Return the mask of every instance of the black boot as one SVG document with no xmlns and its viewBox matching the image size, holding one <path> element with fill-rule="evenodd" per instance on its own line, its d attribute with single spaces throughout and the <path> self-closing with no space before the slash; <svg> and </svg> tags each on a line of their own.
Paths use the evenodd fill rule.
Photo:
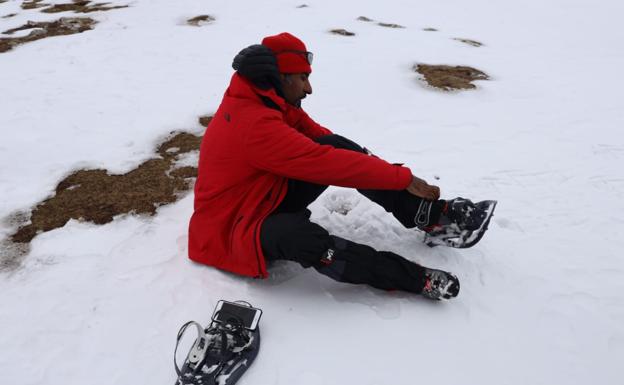
<svg viewBox="0 0 624 385">
<path fill-rule="evenodd" d="M 434 269 L 425 268 L 425 280 L 422 295 L 427 298 L 435 300 L 448 299 L 455 297 L 458 295 L 460 288 L 459 280 L 456 276 L 450 273 Z"/>
</svg>

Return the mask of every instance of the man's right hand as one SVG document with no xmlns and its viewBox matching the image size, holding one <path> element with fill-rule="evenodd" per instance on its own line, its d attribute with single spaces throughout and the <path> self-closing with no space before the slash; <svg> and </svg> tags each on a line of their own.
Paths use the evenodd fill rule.
<svg viewBox="0 0 624 385">
<path fill-rule="evenodd" d="M 407 187 L 407 191 L 414 195 L 422 198 L 427 200 L 434 201 L 440 198 L 440 190 L 438 186 L 430 185 L 425 181 L 413 175 L 411 184 Z"/>
</svg>

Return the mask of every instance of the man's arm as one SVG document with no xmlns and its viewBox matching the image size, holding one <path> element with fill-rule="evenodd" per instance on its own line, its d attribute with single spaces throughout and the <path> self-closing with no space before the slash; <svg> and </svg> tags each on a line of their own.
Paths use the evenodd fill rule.
<svg viewBox="0 0 624 385">
<path fill-rule="evenodd" d="M 332 134 L 332 132 L 328 129 L 315 122 L 303 109 L 288 106 L 290 107 L 286 112 L 286 116 L 285 118 L 288 124 L 296 128 L 301 133 L 309 138 L 314 139 L 318 138 L 318 137 Z"/>
<path fill-rule="evenodd" d="M 357 152 L 343 149 L 337 149 L 331 146 L 318 144 L 302 133 L 295 130 L 277 116 L 265 118 L 249 127 L 245 135 L 244 143 L 248 161 L 252 166 L 286 177 L 326 185 L 334 185 L 354 188 L 399 190 L 406 189 L 412 182 L 412 175 L 409 169 L 405 167 L 393 165 L 381 159 Z"/>
</svg>

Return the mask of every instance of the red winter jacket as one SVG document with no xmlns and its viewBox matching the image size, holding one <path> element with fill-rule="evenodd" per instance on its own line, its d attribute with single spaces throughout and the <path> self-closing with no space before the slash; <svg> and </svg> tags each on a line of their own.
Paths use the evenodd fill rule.
<svg viewBox="0 0 624 385">
<path fill-rule="evenodd" d="M 301 109 L 290 106 L 271 89 L 267 91 L 257 88 L 235 73 L 220 106 L 206 130 L 201 146 L 193 214 L 189 225 L 189 256 L 192 260 L 242 275 L 264 278 L 268 276 L 260 241 L 260 227 L 263 221 L 280 203 L 286 194 L 288 177 L 320 184 L 357 188 L 403 190 L 411 183 L 411 171 L 407 168 L 390 164 L 383 160 L 357 152 L 321 145 L 311 139 L 330 134 L 329 130 L 316 123 Z M 261 96 L 271 99 L 280 109 L 269 108 L 261 101 Z"/>
</svg>

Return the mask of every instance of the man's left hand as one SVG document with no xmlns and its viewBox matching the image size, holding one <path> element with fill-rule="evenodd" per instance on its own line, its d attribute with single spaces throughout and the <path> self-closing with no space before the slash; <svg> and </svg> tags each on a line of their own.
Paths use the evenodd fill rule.
<svg viewBox="0 0 624 385">
<path fill-rule="evenodd" d="M 430 185 L 424 180 L 412 175 L 412 180 L 411 184 L 407 187 L 407 191 L 414 195 L 422 198 L 428 200 L 434 201 L 440 198 L 440 191 L 439 187 L 434 185 Z"/>
</svg>

